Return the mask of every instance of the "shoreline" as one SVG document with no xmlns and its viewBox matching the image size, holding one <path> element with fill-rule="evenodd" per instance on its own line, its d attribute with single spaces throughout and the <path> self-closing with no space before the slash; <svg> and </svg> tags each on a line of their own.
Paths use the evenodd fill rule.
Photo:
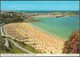
<svg viewBox="0 0 80 57">
<path fill-rule="evenodd" d="M 53 36 L 57 37 L 57 39 L 65 41 L 66 39 L 61 38 L 61 37 L 54 34 L 54 35 L 49 32 L 44 30 L 45 29 L 42 29 L 31 23 L 27 23 L 32 26 L 43 33 L 47 34 L 53 37 Z"/>
<path fill-rule="evenodd" d="M 31 23 L 11 23 L 11 24 L 8 24 L 4 26 L 4 31 L 6 31 L 7 33 L 8 34 L 12 36 L 15 36 L 16 37 L 17 36 L 17 38 L 14 39 L 24 42 L 25 44 L 28 44 L 35 48 L 35 49 L 41 51 L 42 53 L 53 53 L 53 54 L 62 54 L 62 52 L 63 50 L 62 50 L 64 46 L 64 41 L 59 39 L 57 37 L 54 36 L 51 36 L 49 34 L 45 33 L 46 32 L 40 31 L 38 28 L 33 26 Z M 17 36 L 19 33 L 22 38 L 19 37 L 19 36 Z M 8 30 L 11 29 L 13 27 L 13 29 L 12 30 Z M 16 34 L 14 34 L 14 31 Z M 35 45 L 32 45 L 32 44 L 35 44 Z M 28 37 L 28 39 L 26 37 Z M 28 43 L 27 41 L 29 41 Z M 18 27 L 17 26 L 18 26 Z M 15 28 L 15 29 L 14 28 Z M 14 35 L 13 35 L 14 34 Z"/>
<path fill-rule="evenodd" d="M 55 15 L 51 15 L 47 14 L 49 15 L 44 15 L 32 16 L 33 18 L 37 18 L 44 17 L 42 18 L 49 17 L 55 17 L 53 18 L 65 17 L 75 16 L 77 15 L 65 15 L 61 14 L 57 15 L 59 14 Z"/>
</svg>

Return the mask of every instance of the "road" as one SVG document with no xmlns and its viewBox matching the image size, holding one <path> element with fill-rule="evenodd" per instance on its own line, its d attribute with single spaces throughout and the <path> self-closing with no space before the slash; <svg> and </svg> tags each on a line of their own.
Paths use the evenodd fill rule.
<svg viewBox="0 0 80 57">
<path fill-rule="evenodd" d="M 9 43 L 8 38 L 3 39 L 5 40 L 5 44 L 4 44 L 8 49 L 9 47 Z"/>
<path fill-rule="evenodd" d="M 2 36 L 5 36 L 3 32 L 3 28 L 2 27 L 3 25 L 1 23 L 0 28 L 0 32 Z"/>
<path fill-rule="evenodd" d="M 31 54 L 34 54 L 29 51 L 25 49 L 15 42 L 13 40 L 9 39 L 8 40 L 13 43 L 16 47 L 22 50 Z"/>
<path fill-rule="evenodd" d="M 5 43 L 4 44 L 7 47 L 9 47 L 9 41 L 12 42 L 18 48 L 28 53 L 33 54 L 33 53 L 20 46 L 18 43 L 16 43 L 16 42 L 10 39 L 8 39 L 11 38 L 9 36 L 7 37 L 7 36 L 4 35 L 2 26 L 4 25 L 0 24 L 0 31 L 2 36 L 4 36 Z M 9 38 L 8 37 L 9 37 Z"/>
<path fill-rule="evenodd" d="M 8 48 L 9 46 L 9 42 L 7 38 L 5 36 L 3 32 L 3 28 L 1 27 L 5 24 L 3 23 L 4 24 L 0 24 L 0 31 L 1 35 L 4 39 L 4 43 L 5 41 L 4 45 Z"/>
</svg>

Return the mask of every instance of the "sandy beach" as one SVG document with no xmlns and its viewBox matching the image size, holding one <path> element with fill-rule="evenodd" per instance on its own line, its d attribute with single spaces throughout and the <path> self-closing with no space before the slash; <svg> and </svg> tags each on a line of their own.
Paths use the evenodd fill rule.
<svg viewBox="0 0 80 57">
<path fill-rule="evenodd" d="M 53 35 L 53 36 L 50 35 L 45 32 L 44 32 L 40 30 L 36 27 L 32 26 L 30 23 L 26 23 L 22 22 L 24 23 L 12 23 L 4 25 L 3 28 L 5 32 L 6 35 L 11 35 L 9 36 L 15 37 L 16 40 L 23 42 L 26 44 L 28 44 L 33 47 L 37 50 L 43 53 L 49 54 L 53 53 L 54 54 L 62 54 L 63 49 L 64 45 L 64 41 L 60 39 L 56 36 Z"/>
<path fill-rule="evenodd" d="M 55 18 L 57 16 L 49 15 L 40 15 L 38 16 L 31 16 L 34 17 L 54 17 Z"/>
<path fill-rule="evenodd" d="M 54 17 L 55 18 L 59 16 L 60 17 L 64 16 L 63 15 L 58 13 L 55 15 L 49 15 L 51 14 L 44 15 L 32 16 L 33 17 Z"/>
</svg>

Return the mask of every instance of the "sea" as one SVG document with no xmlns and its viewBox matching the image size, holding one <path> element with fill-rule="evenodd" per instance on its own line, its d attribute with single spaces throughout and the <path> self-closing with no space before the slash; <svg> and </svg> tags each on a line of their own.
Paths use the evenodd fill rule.
<svg viewBox="0 0 80 57">
<path fill-rule="evenodd" d="M 69 37 L 74 32 L 80 30 L 79 28 L 79 15 L 75 15 L 75 16 L 68 16 L 68 17 L 59 17 L 59 18 L 54 18 L 54 17 L 45 17 L 45 18 L 44 17 L 36 17 L 32 19 L 40 20 L 40 22 L 31 22 L 31 24 L 33 24 L 35 26 L 48 33 L 49 34 L 58 36 L 60 39 L 67 40 Z M 52 13 L 52 12 L 55 12 L 55 11 L 20 11 L 19 10 L 14 12 L 25 12 L 25 13 Z M 65 11 L 56 11 L 56 12 L 65 12 Z M 78 13 L 76 11 L 74 11 L 75 13 Z M 67 12 L 71 12 L 71 11 L 67 11 Z M 1 23 L 1 20 L 0 23 Z M 73 12 L 73 11 L 72 11 Z"/>
<path fill-rule="evenodd" d="M 40 20 L 40 22 L 33 22 L 32 24 L 39 28 L 52 35 L 55 35 L 64 40 L 67 40 L 72 33 L 79 30 L 79 16 L 77 15 L 75 16 L 61 17 L 57 18 L 51 17 L 44 17 L 46 18 L 42 17 L 36 17 L 33 19 Z"/>
</svg>

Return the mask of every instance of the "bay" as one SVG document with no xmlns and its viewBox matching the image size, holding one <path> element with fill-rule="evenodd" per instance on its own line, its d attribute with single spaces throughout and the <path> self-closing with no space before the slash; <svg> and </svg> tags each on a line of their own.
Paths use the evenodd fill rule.
<svg viewBox="0 0 80 57">
<path fill-rule="evenodd" d="M 61 17 L 57 18 L 51 17 L 44 17 L 46 18 L 42 17 L 37 17 L 33 19 L 36 19 L 42 21 L 40 22 L 33 22 L 32 24 L 41 29 L 47 32 L 52 35 L 55 35 L 65 40 L 69 38 L 70 35 L 74 32 L 79 30 L 79 16 L 71 16 L 67 17 Z"/>
</svg>

